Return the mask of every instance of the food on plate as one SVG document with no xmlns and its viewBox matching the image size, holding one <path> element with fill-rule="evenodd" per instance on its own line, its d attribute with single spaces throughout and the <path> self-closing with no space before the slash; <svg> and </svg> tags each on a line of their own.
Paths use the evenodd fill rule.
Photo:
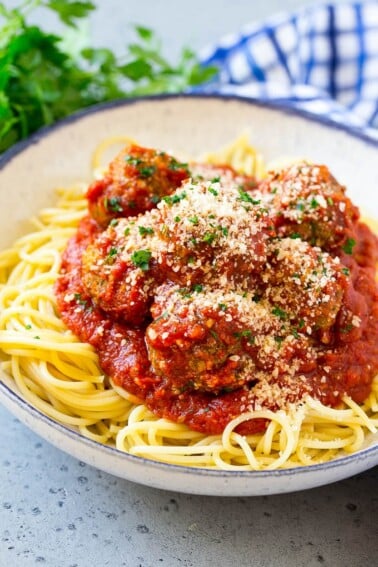
<svg viewBox="0 0 378 567">
<path fill-rule="evenodd" d="M 40 231 L 21 240 L 12 251 L 3 253 L 4 284 L 0 346 L 7 356 L 3 367 L 12 374 L 19 388 L 37 407 L 63 422 L 78 426 L 85 435 L 136 454 L 177 464 L 247 470 L 295 466 L 324 461 L 361 447 L 367 433 L 375 431 L 377 421 L 378 321 L 378 291 L 375 279 L 378 242 L 341 185 L 324 165 L 299 162 L 261 176 L 234 168 L 232 159 L 181 160 L 166 152 L 129 143 L 82 195 L 75 189 L 64 193 L 60 206 L 44 221 Z M 14 311 L 21 298 L 18 282 L 36 294 L 34 309 Z M 35 254 L 34 271 L 22 264 Z M 46 259 L 54 250 L 60 256 L 48 266 Z M 43 329 L 32 341 L 30 330 Z M 62 209 L 67 214 L 62 224 Z"/>
</svg>

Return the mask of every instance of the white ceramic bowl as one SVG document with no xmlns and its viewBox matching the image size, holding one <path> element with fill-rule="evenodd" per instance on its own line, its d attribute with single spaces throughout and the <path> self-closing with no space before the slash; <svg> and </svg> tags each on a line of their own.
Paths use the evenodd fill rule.
<svg viewBox="0 0 378 567">
<path fill-rule="evenodd" d="M 90 162 L 92 154 L 99 142 L 110 136 L 128 135 L 136 139 L 143 145 L 171 150 L 177 154 L 195 156 L 228 143 L 244 131 L 249 131 L 251 138 L 269 161 L 283 155 L 305 157 L 314 161 L 326 163 L 338 179 L 347 185 L 352 199 L 372 216 L 378 217 L 378 169 L 377 164 L 378 144 L 358 134 L 305 114 L 267 106 L 236 98 L 190 96 L 166 96 L 124 101 L 90 109 L 41 132 L 10 150 L 0 158 L 0 249 L 4 248 L 25 231 L 26 221 L 41 208 L 54 202 L 54 187 L 91 179 Z M 197 494 L 233 496 L 272 494 L 300 490 L 334 482 L 365 470 L 378 464 L 378 435 L 371 435 L 364 449 L 354 454 L 320 465 L 268 472 L 241 472 L 213 471 L 164 464 L 125 454 L 82 437 L 78 432 L 56 423 L 29 405 L 17 391 L 12 381 L 4 375 L 0 375 L 0 401 L 17 417 L 41 436 L 64 451 L 98 468 L 124 478 L 155 487 Z"/>
</svg>

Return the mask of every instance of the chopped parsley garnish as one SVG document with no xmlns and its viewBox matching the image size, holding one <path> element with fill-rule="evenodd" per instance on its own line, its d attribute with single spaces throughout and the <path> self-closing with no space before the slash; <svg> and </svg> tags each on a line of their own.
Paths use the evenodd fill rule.
<svg viewBox="0 0 378 567">
<path fill-rule="evenodd" d="M 107 210 L 111 212 L 123 212 L 123 209 L 121 205 L 121 199 L 118 197 L 114 197 L 108 198 L 106 197 L 104 201 L 104 205 Z"/>
<path fill-rule="evenodd" d="M 291 234 L 290 237 L 292 239 L 297 239 L 301 238 L 301 235 L 299 233 L 295 232 Z"/>
<path fill-rule="evenodd" d="M 152 165 L 153 166 L 144 166 L 139 168 L 139 172 L 142 177 L 150 177 L 154 174 L 156 170 L 156 166 Z"/>
<path fill-rule="evenodd" d="M 190 218 L 188 219 L 192 224 L 197 225 L 198 225 L 199 220 L 197 215 L 196 215 L 192 217 L 188 217 Z"/>
<path fill-rule="evenodd" d="M 127 227 L 124 231 L 124 236 L 128 236 L 130 233 L 130 227 Z"/>
<path fill-rule="evenodd" d="M 282 320 L 286 320 L 288 316 L 286 312 L 279 307 L 278 308 L 277 306 L 272 309 L 272 314 L 278 317 Z"/>
<path fill-rule="evenodd" d="M 208 244 L 212 244 L 216 237 L 216 233 L 206 232 L 202 239 L 203 241 L 204 242 Z"/>
<path fill-rule="evenodd" d="M 182 200 L 186 198 L 186 196 L 187 196 L 185 191 L 183 191 L 183 192 L 179 194 L 177 193 L 171 196 L 165 196 L 162 198 L 167 204 L 171 205 L 179 203 Z"/>
<path fill-rule="evenodd" d="M 110 226 L 114 227 L 118 225 L 119 221 L 118 219 L 114 218 L 110 220 L 109 226 Z"/>
<path fill-rule="evenodd" d="M 151 251 L 147 249 L 143 250 L 144 249 L 136 251 L 131 255 L 131 260 L 135 266 L 140 268 L 143 271 L 148 271 L 150 266 L 149 267 L 149 263 L 151 259 Z"/>
<path fill-rule="evenodd" d="M 212 180 L 211 178 L 211 183 L 216 183 L 220 182 L 220 176 L 218 176 L 214 177 Z"/>
<path fill-rule="evenodd" d="M 295 206 L 296 209 L 302 211 L 304 211 L 305 207 L 304 203 L 298 201 Z"/>
<path fill-rule="evenodd" d="M 28 330 L 32 329 L 32 325 L 29 324 L 25 326 L 25 329 Z"/>
<path fill-rule="evenodd" d="M 138 228 L 140 235 L 144 236 L 148 235 L 152 235 L 154 232 L 153 228 L 149 227 L 139 226 Z"/>
<path fill-rule="evenodd" d="M 74 296 L 74 298 L 77 304 L 82 305 L 86 305 L 86 300 L 83 300 L 80 293 L 75 293 Z"/>
<path fill-rule="evenodd" d="M 227 305 L 223 303 L 219 303 L 218 306 L 221 311 L 226 311 L 228 307 L 227 306 Z"/>
<path fill-rule="evenodd" d="M 181 219 L 181 217 L 179 216 L 175 216 L 174 219 L 175 222 L 179 222 Z"/>
<path fill-rule="evenodd" d="M 239 332 L 234 333 L 234 336 L 238 338 L 247 338 L 249 343 L 253 343 L 255 339 L 251 330 L 247 329 Z"/>
<path fill-rule="evenodd" d="M 74 294 L 74 298 L 75 300 L 77 305 L 80 305 L 89 311 L 93 310 L 92 309 L 91 305 L 89 304 L 88 300 L 83 299 L 80 293 L 76 293 Z"/>
<path fill-rule="evenodd" d="M 118 254 L 118 249 L 115 247 L 111 247 L 109 251 L 108 256 L 110 258 L 112 258 Z"/>
<path fill-rule="evenodd" d="M 155 204 L 159 203 L 161 199 L 160 196 L 156 195 L 152 195 L 150 199 L 153 204 Z"/>
<path fill-rule="evenodd" d="M 137 166 L 141 164 L 143 159 L 129 155 L 126 155 L 125 157 L 125 161 L 129 164 L 135 166 Z"/>
<path fill-rule="evenodd" d="M 201 284 L 194 284 L 193 287 L 193 291 L 196 291 L 194 292 L 199 293 L 203 291 L 203 285 Z"/>
<path fill-rule="evenodd" d="M 317 200 L 315 199 L 317 198 L 312 198 L 310 203 L 310 207 L 314 209 L 314 208 L 318 208 L 319 206 L 319 204 Z"/>
<path fill-rule="evenodd" d="M 226 227 L 219 227 L 224 237 L 225 236 L 227 237 L 229 233 L 229 229 Z"/>
<path fill-rule="evenodd" d="M 348 275 L 350 275 L 350 272 L 349 268 L 345 267 L 343 268 L 341 269 L 343 270 L 341 270 L 343 274 Z"/>
<path fill-rule="evenodd" d="M 261 295 L 258 294 L 254 294 L 252 298 L 252 301 L 256 303 L 260 302 L 261 298 Z"/>
<path fill-rule="evenodd" d="M 334 202 L 332 198 L 330 197 L 328 197 L 327 200 L 328 205 L 333 206 L 334 204 Z"/>
<path fill-rule="evenodd" d="M 211 185 L 208 189 L 209 192 L 215 196 L 218 196 L 218 192 L 215 188 L 214 189 Z"/>
<path fill-rule="evenodd" d="M 190 298 L 191 296 L 191 290 L 187 287 L 182 288 L 178 289 L 178 293 L 184 298 Z"/>
<path fill-rule="evenodd" d="M 304 319 L 300 319 L 299 324 L 298 323 L 299 329 L 305 328 L 304 327 L 305 323 Z"/>
<path fill-rule="evenodd" d="M 350 255 L 353 253 L 353 249 L 356 244 L 356 241 L 352 238 L 347 238 L 346 242 L 345 243 L 342 247 L 343 251 L 347 254 Z"/>
<path fill-rule="evenodd" d="M 172 157 L 168 166 L 169 169 L 173 171 L 176 171 L 180 169 L 184 169 L 186 173 L 189 173 L 189 170 L 188 163 L 182 163 L 178 162 L 175 158 Z"/>
<path fill-rule="evenodd" d="M 238 188 L 239 196 L 238 200 L 241 201 L 250 203 L 255 205 L 260 204 L 261 200 L 257 200 L 252 198 L 250 194 L 246 192 L 241 188 Z"/>
</svg>

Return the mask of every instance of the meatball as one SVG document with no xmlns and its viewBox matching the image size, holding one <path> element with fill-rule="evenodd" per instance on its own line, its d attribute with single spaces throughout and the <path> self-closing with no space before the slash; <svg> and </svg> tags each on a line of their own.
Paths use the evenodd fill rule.
<svg viewBox="0 0 378 567">
<path fill-rule="evenodd" d="M 178 162 L 175 158 L 166 153 L 153 149 L 143 148 L 133 144 L 123 149 L 114 160 L 110 163 L 108 171 L 102 179 L 93 182 L 90 186 L 87 193 L 89 211 L 91 215 L 102 227 L 106 227 L 113 218 L 120 217 L 134 216 L 154 208 L 162 196 L 171 194 L 182 182 L 190 176 L 187 164 Z"/>
<path fill-rule="evenodd" d="M 191 293 L 176 286 L 163 285 L 157 291 L 155 301 L 151 309 L 154 320 L 146 330 L 146 341 L 150 361 L 156 374 L 165 378 L 175 391 L 196 390 L 216 393 L 223 390 L 230 391 L 252 381 L 254 377 L 253 372 L 255 365 L 245 348 L 249 343 L 251 347 L 257 334 L 265 334 L 272 331 L 278 332 L 280 325 L 274 316 L 262 305 L 254 303 L 250 295 L 233 291 L 228 292 L 212 291 L 205 288 L 198 288 Z"/>
<path fill-rule="evenodd" d="M 342 304 L 344 292 L 347 284 L 346 275 L 338 258 L 333 258 L 327 253 L 297 238 L 285 238 L 274 241 L 270 244 L 271 256 L 262 277 L 266 286 L 265 295 L 272 305 L 272 312 L 284 323 L 293 325 L 298 331 L 304 330 L 310 335 L 315 331 L 321 331 L 324 342 L 328 341 L 328 331 L 334 325 Z"/>
<path fill-rule="evenodd" d="M 208 282 L 216 277 L 221 279 L 224 286 L 228 281 L 247 287 L 258 274 L 266 261 L 266 245 L 273 227 L 266 208 L 242 189 L 231 183 L 221 183 L 217 180 L 211 181 L 189 181 L 172 195 L 164 198 L 158 206 L 162 221 L 159 231 L 161 239 L 165 241 L 164 249 L 160 250 L 159 259 L 161 267 L 172 281 L 189 286 L 197 282 Z"/>
<path fill-rule="evenodd" d="M 151 252 L 154 235 L 159 219 L 158 210 L 141 216 L 137 219 L 120 219 L 111 224 L 104 232 L 100 233 L 94 241 L 84 252 L 82 262 L 82 280 L 87 292 L 98 307 L 118 318 L 133 324 L 140 324 L 145 318 L 148 312 L 156 283 L 155 261 Z"/>
<path fill-rule="evenodd" d="M 273 172 L 260 184 L 259 189 L 274 209 L 276 214 L 276 227 L 280 236 L 296 235 L 316 246 L 330 250 L 343 245 L 349 237 L 353 237 L 353 226 L 359 215 L 358 210 L 345 195 L 345 188 L 339 184 L 324 165 L 312 165 L 305 163 L 301 163 L 277 172 Z"/>
</svg>

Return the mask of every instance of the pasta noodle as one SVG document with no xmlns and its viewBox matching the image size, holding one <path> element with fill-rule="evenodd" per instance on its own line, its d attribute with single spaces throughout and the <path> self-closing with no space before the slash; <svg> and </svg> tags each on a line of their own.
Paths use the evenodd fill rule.
<svg viewBox="0 0 378 567">
<path fill-rule="evenodd" d="M 85 185 L 80 184 L 66 189 L 59 189 L 57 206 L 42 210 L 33 223 L 35 230 L 19 239 L 10 249 L 0 253 L 0 335 L 1 365 L 7 379 L 14 381 L 22 396 L 33 406 L 56 421 L 79 430 L 82 435 L 100 443 L 115 445 L 120 451 L 164 462 L 187 466 L 229 470 L 269 470 L 321 463 L 363 448 L 369 433 L 376 434 L 378 425 L 378 377 L 374 381 L 371 394 L 361 407 L 346 396 L 342 409 L 331 408 L 310 397 L 289 412 L 265 410 L 245 413 L 232 420 L 221 435 L 207 435 L 190 430 L 187 426 L 156 417 L 135 397 L 115 385 L 102 373 L 95 350 L 89 345 L 81 342 L 63 323 L 59 317 L 53 286 L 59 272 L 61 254 L 86 210 Z M 262 158 L 249 144 L 245 135 L 228 148 L 205 157 L 211 163 L 229 163 L 239 170 L 262 177 L 266 171 Z M 265 419 L 269 423 L 263 434 L 241 435 L 234 430 L 239 424 L 252 419 Z M 96 152 L 93 163 L 98 168 L 101 164 L 101 155 L 108 145 L 107 140 Z"/>
</svg>

